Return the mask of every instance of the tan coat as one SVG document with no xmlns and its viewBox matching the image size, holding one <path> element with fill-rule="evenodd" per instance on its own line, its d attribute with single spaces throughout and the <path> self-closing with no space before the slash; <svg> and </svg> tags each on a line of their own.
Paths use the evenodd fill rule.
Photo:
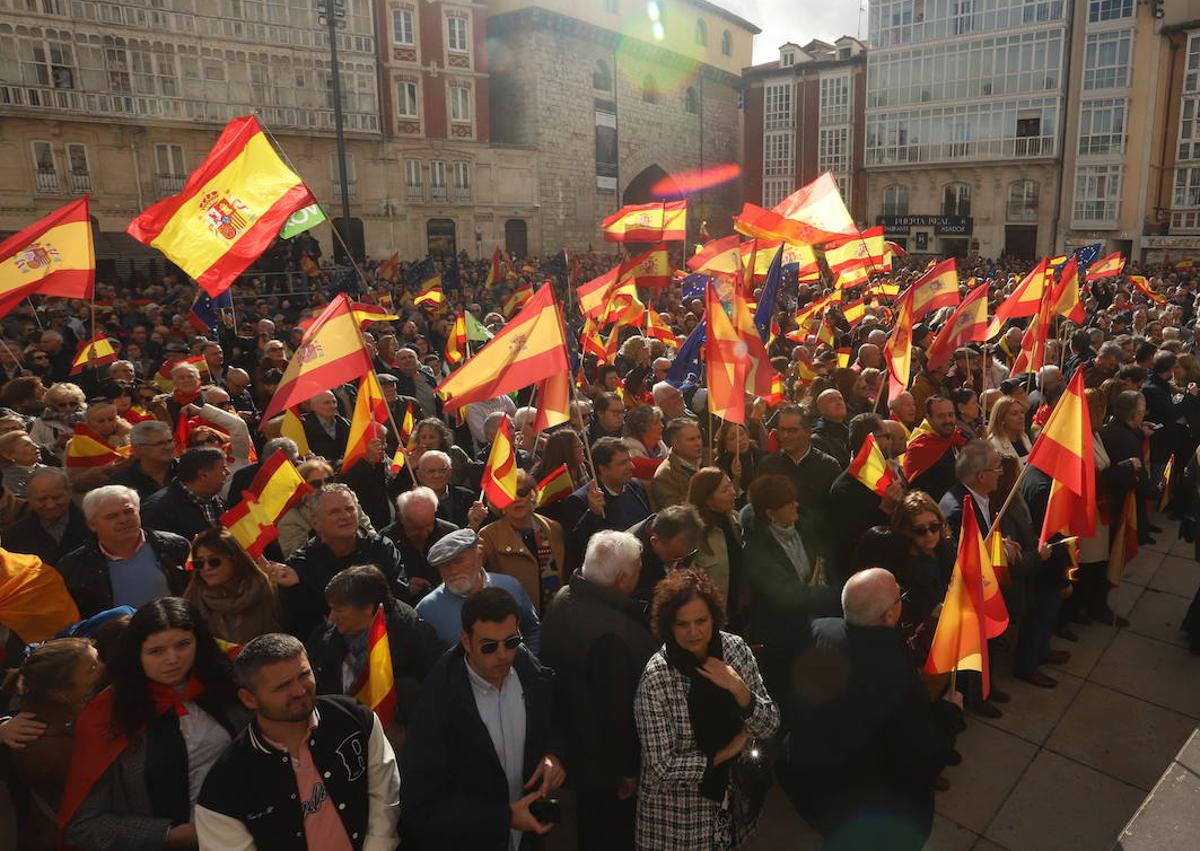
<svg viewBox="0 0 1200 851">
<path fill-rule="evenodd" d="M 483 549 L 485 569 L 490 572 L 508 575 L 518 580 L 540 615 L 542 611 L 542 597 L 540 573 L 536 556 L 527 549 L 519 532 L 507 518 L 503 517 L 484 527 L 479 534 L 480 544 Z M 565 570 L 565 549 L 562 528 L 558 522 L 535 514 L 533 518 L 541 535 L 548 537 L 553 558 L 563 583 L 567 581 Z"/>
<path fill-rule="evenodd" d="M 652 510 L 656 512 L 673 505 L 683 504 L 686 500 L 690 481 L 696 469 L 688 469 L 680 458 L 671 451 L 666 461 L 659 466 L 655 473 L 649 489 L 649 493 Z"/>
</svg>

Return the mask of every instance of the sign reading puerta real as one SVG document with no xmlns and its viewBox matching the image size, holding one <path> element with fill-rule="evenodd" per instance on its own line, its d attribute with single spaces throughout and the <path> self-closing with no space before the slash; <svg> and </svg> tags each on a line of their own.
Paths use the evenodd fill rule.
<svg viewBox="0 0 1200 851">
<path fill-rule="evenodd" d="M 878 216 L 875 223 L 884 227 L 886 235 L 904 236 L 910 233 L 912 228 L 932 228 L 936 236 L 970 236 L 973 232 L 973 218 L 964 216 L 932 215 L 901 215 L 899 216 Z"/>
</svg>

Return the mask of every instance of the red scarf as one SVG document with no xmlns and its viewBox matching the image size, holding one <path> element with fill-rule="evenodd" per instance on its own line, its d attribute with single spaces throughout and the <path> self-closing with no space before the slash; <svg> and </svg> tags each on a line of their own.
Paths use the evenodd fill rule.
<svg viewBox="0 0 1200 851">
<path fill-rule="evenodd" d="M 903 459 L 903 471 L 906 479 L 910 482 L 931 468 L 949 451 L 962 447 L 967 441 L 966 436 L 956 428 L 951 437 L 944 437 L 932 432 L 924 432 L 908 443 Z"/>
<path fill-rule="evenodd" d="M 111 687 L 97 694 L 84 708 L 76 720 L 74 746 L 70 768 L 59 807 L 58 829 L 64 829 L 97 782 L 129 745 L 131 739 L 112 721 L 113 693 Z M 172 709 L 180 717 L 188 714 L 184 701 L 193 701 L 205 693 L 206 687 L 192 672 L 182 694 L 170 687 L 156 683 L 149 684 L 149 692 L 153 701 L 156 718 Z M 142 733 L 140 728 L 134 735 Z"/>
<path fill-rule="evenodd" d="M 177 390 L 173 390 L 173 399 L 181 406 L 195 403 L 198 399 L 200 395 L 200 389 L 198 389 L 189 394 L 184 394 Z"/>
</svg>

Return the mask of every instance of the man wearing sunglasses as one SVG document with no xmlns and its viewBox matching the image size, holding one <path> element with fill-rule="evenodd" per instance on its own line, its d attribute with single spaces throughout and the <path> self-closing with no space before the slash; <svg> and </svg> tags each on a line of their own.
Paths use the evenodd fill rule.
<svg viewBox="0 0 1200 851">
<path fill-rule="evenodd" d="M 527 831 L 541 836 L 553 829 L 553 822 L 535 819 L 530 807 L 559 788 L 567 777 L 562 765 L 563 739 L 556 718 L 553 677 L 522 644 L 517 603 L 508 591 L 487 587 L 468 599 L 462 609 L 460 643 L 442 656 L 427 678 L 409 724 L 402 761 L 402 838 L 425 849 L 519 848 Z"/>
</svg>

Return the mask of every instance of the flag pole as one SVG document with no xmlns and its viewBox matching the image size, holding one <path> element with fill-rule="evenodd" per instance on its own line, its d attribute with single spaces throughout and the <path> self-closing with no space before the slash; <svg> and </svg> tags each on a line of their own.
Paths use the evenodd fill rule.
<svg viewBox="0 0 1200 851">
<path fill-rule="evenodd" d="M 1013 501 L 1018 491 L 1018 489 L 1030 465 L 1027 461 L 1022 467 L 1009 493 L 1000 509 L 993 518 L 991 523 L 988 528 L 987 537 L 991 535 L 997 528 L 1001 519 Z"/>
</svg>

